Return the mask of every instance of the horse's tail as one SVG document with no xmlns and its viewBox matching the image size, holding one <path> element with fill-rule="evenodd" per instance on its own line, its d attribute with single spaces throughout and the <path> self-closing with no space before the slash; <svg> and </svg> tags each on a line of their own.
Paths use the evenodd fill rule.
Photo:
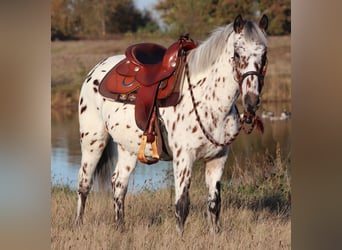
<svg viewBox="0 0 342 250">
<path fill-rule="evenodd" d="M 110 136 L 107 141 L 107 143 L 97 164 L 94 175 L 94 179 L 97 186 L 100 191 L 107 191 L 110 186 L 111 180 L 111 175 L 113 171 L 114 165 L 114 160 L 116 145 Z"/>
</svg>

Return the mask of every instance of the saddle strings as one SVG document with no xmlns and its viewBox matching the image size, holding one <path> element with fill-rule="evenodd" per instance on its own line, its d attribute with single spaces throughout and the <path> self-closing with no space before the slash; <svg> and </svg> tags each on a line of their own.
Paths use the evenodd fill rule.
<svg viewBox="0 0 342 250">
<path fill-rule="evenodd" d="M 259 117 L 255 116 L 253 116 L 252 121 L 252 123 L 249 129 L 245 128 L 244 124 L 247 118 L 247 114 L 246 111 L 242 117 L 241 117 L 239 113 L 238 108 L 235 106 L 236 109 L 238 114 L 237 114 L 239 118 L 239 127 L 237 132 L 227 141 L 223 143 L 221 143 L 214 139 L 205 128 L 202 122 L 198 113 L 197 106 L 194 96 L 193 91 L 193 87 L 191 83 L 190 76 L 189 68 L 187 60 L 187 56 L 184 57 L 185 65 L 185 74 L 187 78 L 188 83 L 194 111 L 195 113 L 197 122 L 198 122 L 202 132 L 209 141 L 216 146 L 224 147 L 231 144 L 237 137 L 239 134 L 242 128 L 246 134 L 250 134 L 253 130 L 256 125 L 262 132 L 263 130 L 263 126 L 261 121 Z"/>
</svg>

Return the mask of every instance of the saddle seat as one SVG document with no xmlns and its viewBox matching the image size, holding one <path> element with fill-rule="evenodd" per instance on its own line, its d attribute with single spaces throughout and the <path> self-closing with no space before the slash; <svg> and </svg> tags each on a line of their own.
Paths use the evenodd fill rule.
<svg viewBox="0 0 342 250">
<path fill-rule="evenodd" d="M 127 48 L 125 53 L 126 57 L 126 61 L 121 63 L 116 70 L 118 74 L 126 76 L 135 76 L 136 81 L 138 81 L 141 85 L 148 86 L 158 83 L 158 82 L 167 78 L 175 71 L 177 64 L 178 55 L 180 48 L 181 44 L 179 42 L 175 42 L 167 49 L 160 45 L 152 43 L 142 43 L 133 45 Z"/>
<path fill-rule="evenodd" d="M 100 83 L 99 90 L 101 95 L 116 101 L 133 104 L 135 105 L 135 120 L 137 125 L 144 133 L 138 156 L 139 160 L 145 163 L 151 164 L 159 161 L 159 153 L 156 151 L 162 152 L 160 140 L 157 147 L 156 143 L 156 136 L 161 140 L 160 131 L 160 120 L 158 114 L 158 107 L 176 106 L 180 100 L 181 86 L 180 82 L 183 72 L 186 52 L 196 47 L 195 43 L 186 35 L 181 37 L 168 48 L 152 43 L 142 43 L 133 45 L 127 48 L 125 52 L 126 57 L 110 70 Z M 148 159 L 140 151 L 145 150 L 146 142 L 152 143 L 153 159 Z"/>
<path fill-rule="evenodd" d="M 124 75 L 136 75 L 136 80 L 141 84 L 145 86 L 149 86 L 154 84 L 170 76 L 174 71 L 177 64 L 178 52 L 178 44 L 176 43 L 171 46 L 167 49 L 160 45 L 151 43 L 142 43 L 140 44 L 133 45 L 127 48 L 126 53 L 127 60 L 125 64 L 118 68 L 118 73 Z"/>
</svg>

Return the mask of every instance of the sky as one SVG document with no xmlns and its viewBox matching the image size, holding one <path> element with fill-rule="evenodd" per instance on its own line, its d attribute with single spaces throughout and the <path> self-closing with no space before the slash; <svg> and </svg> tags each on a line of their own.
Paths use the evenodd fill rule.
<svg viewBox="0 0 342 250">
<path fill-rule="evenodd" d="M 153 5 L 160 0 L 134 0 L 135 3 L 137 8 L 139 8 L 141 10 L 145 9 L 150 10 L 152 10 Z"/>
<path fill-rule="evenodd" d="M 161 28 L 165 27 L 164 26 L 164 25 L 160 18 L 158 13 L 153 9 L 153 6 L 158 2 L 162 0 L 133 0 L 135 4 L 136 7 L 141 10 L 148 10 L 151 12 L 152 16 L 158 23 Z"/>
</svg>

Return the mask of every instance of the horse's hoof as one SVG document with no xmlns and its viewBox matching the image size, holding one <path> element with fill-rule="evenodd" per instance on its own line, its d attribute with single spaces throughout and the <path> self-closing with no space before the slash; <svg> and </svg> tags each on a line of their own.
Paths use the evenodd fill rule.
<svg viewBox="0 0 342 250">
<path fill-rule="evenodd" d="M 76 219 L 75 222 L 75 226 L 78 227 L 82 226 L 83 224 L 83 220 L 81 219 Z"/>
<path fill-rule="evenodd" d="M 182 237 L 184 232 L 184 225 L 180 225 L 178 222 L 176 225 L 176 230 L 179 236 Z"/>
<path fill-rule="evenodd" d="M 210 227 L 210 233 L 214 235 L 214 234 L 218 234 L 222 231 L 221 230 L 220 226 L 216 225 L 217 226 Z"/>
</svg>

